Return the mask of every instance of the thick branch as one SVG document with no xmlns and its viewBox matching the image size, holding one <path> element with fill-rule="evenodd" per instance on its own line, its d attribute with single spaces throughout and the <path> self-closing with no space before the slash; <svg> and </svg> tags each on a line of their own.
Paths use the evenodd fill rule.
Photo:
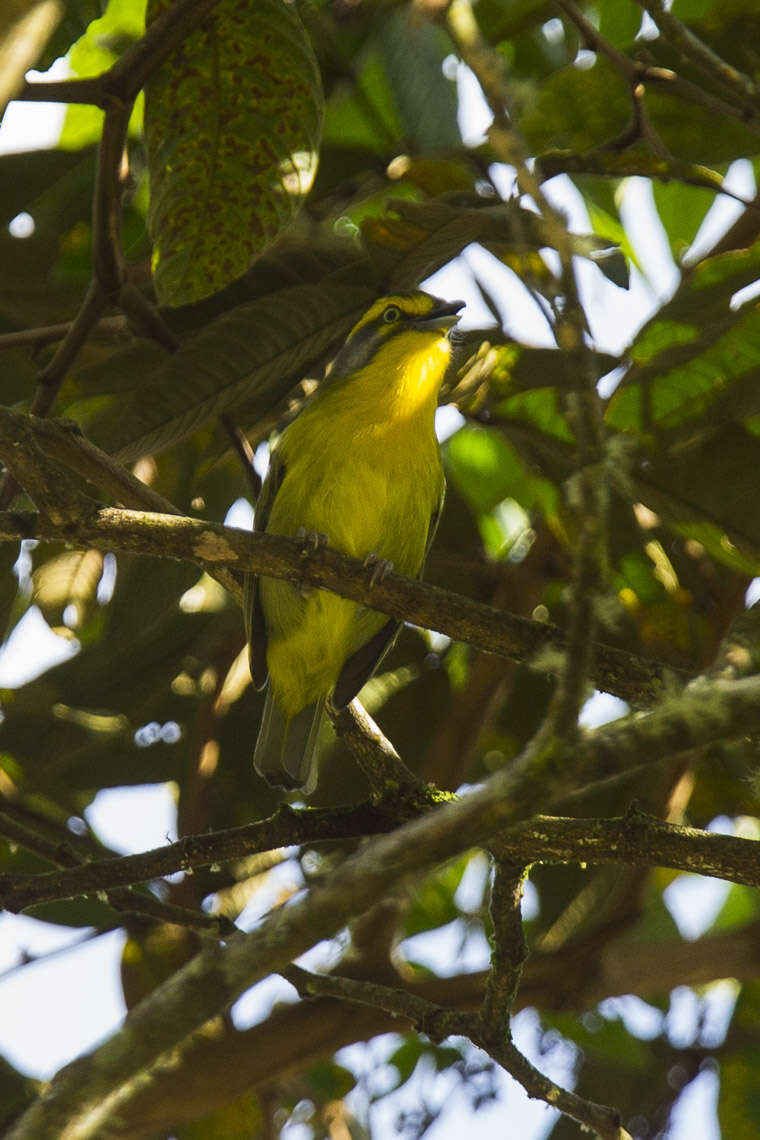
<svg viewBox="0 0 760 1140">
<path fill-rule="evenodd" d="M 524 935 L 521 912 L 521 901 L 527 868 L 502 857 L 495 861 L 489 906 L 493 928 L 491 940 L 491 965 L 480 1015 L 482 1025 L 493 1039 L 505 1041 L 510 1037 L 510 1019 L 522 972 L 528 954 Z"/>
<path fill-rule="evenodd" d="M 155 1080 L 147 1081 L 123 1116 L 110 1122 L 107 1140 L 146 1140 L 240 1097 L 245 1091 L 299 1072 L 342 1047 L 387 1032 L 400 1032 L 413 1027 L 413 1021 L 371 1006 L 319 997 L 289 1006 L 281 1004 L 266 1021 L 240 1033 L 228 1032 L 220 1039 L 199 1038 L 179 1057 L 175 1066 L 165 1068 Z M 581 940 L 548 955 L 535 954 L 526 965 L 515 1009 L 531 1006 L 563 1012 L 588 1010 L 605 998 L 634 993 L 645 1000 L 668 994 L 678 984 L 702 986 L 725 976 L 752 982 L 757 976 L 760 959 L 760 923 L 688 943 L 676 938 L 644 942 L 612 942 L 600 952 L 595 939 Z M 486 974 L 480 971 L 446 978 L 427 978 L 398 982 L 398 987 L 412 995 L 461 1012 L 477 1010 L 483 997 Z"/>
<path fill-rule="evenodd" d="M 87 1140 L 104 1135 L 104 1123 L 127 1108 L 149 1080 L 156 1078 L 178 1044 L 232 1003 L 244 990 L 296 958 L 321 939 L 333 937 L 349 919 L 365 911 L 368 902 L 405 888 L 411 881 L 453 855 L 486 842 L 512 820 L 511 797 L 526 768 L 533 769 L 533 757 L 528 751 L 519 762 L 500 772 L 465 799 L 432 812 L 366 844 L 301 901 L 275 911 L 250 934 L 233 936 L 223 945 L 207 945 L 199 955 L 144 999 L 128 1016 L 122 1030 L 88 1056 L 79 1059 L 62 1071 L 39 1101 L 25 1113 L 8 1135 L 7 1140 L 59 1140 L 63 1134 L 73 1140 Z M 753 692 L 755 717 L 760 716 L 757 688 Z M 738 682 L 731 691 L 749 682 Z"/>
<path fill-rule="evenodd" d="M 0 874 L 0 905 L 14 912 L 36 904 L 153 880 L 181 870 L 186 871 L 243 858 L 275 848 L 369 836 L 389 831 L 401 821 L 399 800 L 391 806 L 367 803 L 344 808 L 294 810 L 282 805 L 272 817 L 255 823 L 202 835 L 187 836 L 174 843 L 140 854 L 92 861 L 69 869 L 33 875 Z M 661 866 L 760 887 L 760 845 L 755 841 L 673 825 L 634 810 L 622 818 L 598 819 L 539 816 L 489 837 L 489 845 L 500 859 L 514 863 L 621 863 L 626 865 Z M 409 818 L 430 809 L 411 803 Z M 39 854 L 61 865 L 53 850 Z M 22 833 L 13 835 L 14 842 L 27 847 Z"/>
<path fill-rule="evenodd" d="M 27 538 L 73 542 L 101 549 L 193 561 L 214 576 L 222 566 L 325 588 L 401 620 L 437 631 L 482 650 L 520 661 L 531 661 L 544 651 L 565 649 L 565 634 L 554 625 L 530 621 L 431 585 L 389 574 L 383 581 L 371 586 L 367 569 L 360 562 L 326 547 L 306 555 L 301 545 L 280 536 L 248 532 L 186 517 L 103 508 L 62 531 L 35 513 L 0 512 L 0 540 L 16 541 Z M 596 685 L 635 705 L 648 705 L 663 696 L 663 666 L 612 647 L 595 644 L 591 675 Z"/>
</svg>

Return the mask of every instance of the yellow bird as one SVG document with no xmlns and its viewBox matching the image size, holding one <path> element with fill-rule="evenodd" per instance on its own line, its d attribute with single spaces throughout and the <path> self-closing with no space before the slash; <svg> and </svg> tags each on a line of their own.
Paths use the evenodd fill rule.
<svg viewBox="0 0 760 1140">
<path fill-rule="evenodd" d="M 420 574 L 437 525 L 445 487 L 434 423 L 439 389 L 452 352 L 449 335 L 465 302 L 446 302 L 420 291 L 380 298 L 352 329 L 326 380 L 273 447 L 267 476 L 255 512 L 254 529 L 303 540 L 325 535 L 330 547 L 381 566 L 390 562 L 399 573 L 413 578 Z M 254 757 L 255 768 L 270 784 L 313 791 L 320 722 L 328 695 L 338 708 L 348 704 L 371 676 L 401 627 L 396 620 L 323 590 L 308 589 L 280 580 L 250 576 L 246 584 L 245 612 L 252 676 L 257 689 L 269 685 Z"/>
</svg>

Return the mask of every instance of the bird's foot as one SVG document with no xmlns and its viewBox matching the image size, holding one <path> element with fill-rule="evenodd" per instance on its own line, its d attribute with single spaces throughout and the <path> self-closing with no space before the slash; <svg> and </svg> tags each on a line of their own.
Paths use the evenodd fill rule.
<svg viewBox="0 0 760 1140">
<path fill-rule="evenodd" d="M 294 540 L 301 546 L 301 557 L 304 561 L 322 549 L 328 545 L 328 538 L 326 534 L 306 530 L 303 526 L 299 526 L 294 535 Z M 308 598 L 314 588 L 302 582 L 299 588 L 302 598 Z"/>
<path fill-rule="evenodd" d="M 294 536 L 294 540 L 301 545 L 303 554 L 315 553 L 320 549 L 328 545 L 328 538 L 327 534 L 308 531 L 303 526 L 299 526 L 296 531 Z"/>
<path fill-rule="evenodd" d="M 394 565 L 392 561 L 381 558 L 376 552 L 372 552 L 365 558 L 363 563 L 364 567 L 371 570 L 370 582 L 370 586 L 373 587 L 384 580 L 394 569 Z"/>
</svg>

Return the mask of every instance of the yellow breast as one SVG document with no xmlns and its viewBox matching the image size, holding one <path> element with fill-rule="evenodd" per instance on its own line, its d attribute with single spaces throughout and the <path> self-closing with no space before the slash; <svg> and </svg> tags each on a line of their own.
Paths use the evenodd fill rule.
<svg viewBox="0 0 760 1140">
<path fill-rule="evenodd" d="M 326 388 L 286 431 L 277 445 L 286 471 L 271 510 L 266 530 L 293 537 L 299 529 L 327 535 L 330 546 L 361 559 L 372 553 L 392 562 L 399 573 L 416 577 L 424 559 L 430 521 L 444 488 L 434 421 L 438 389 L 449 358 L 449 341 L 439 335 L 419 333 L 397 350 L 383 352 L 382 370 L 375 361 L 353 376 Z M 388 618 L 321 590 L 305 593 L 287 583 L 264 578 L 259 585 L 269 637 L 267 657 L 273 691 L 279 704 L 289 715 L 330 692 L 347 657 L 372 637 Z"/>
</svg>

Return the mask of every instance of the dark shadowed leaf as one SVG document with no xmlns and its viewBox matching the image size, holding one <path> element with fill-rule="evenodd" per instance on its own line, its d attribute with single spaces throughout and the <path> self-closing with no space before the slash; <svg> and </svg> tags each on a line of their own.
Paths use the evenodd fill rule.
<svg viewBox="0 0 760 1140">
<path fill-rule="evenodd" d="M 337 345 L 366 307 L 375 293 L 356 285 L 294 286 L 237 308 L 213 321 L 196 336 L 184 342 L 177 351 L 142 373 L 134 371 L 132 349 L 120 372 L 134 384 L 126 402 L 123 396 L 106 403 L 95 395 L 73 405 L 67 413 L 86 422 L 88 432 L 99 445 L 127 460 L 170 446 L 222 412 L 253 404 L 261 415 L 280 399 Z M 97 378 L 97 369 L 92 377 L 94 389 Z"/>
<path fill-rule="evenodd" d="M 413 8 L 400 7 L 382 15 L 379 30 L 379 40 L 386 69 L 406 138 L 414 144 L 413 149 L 425 152 L 457 147 L 461 142 L 457 124 L 457 102 L 455 85 L 443 75 L 443 60 L 450 51 L 450 41 L 442 30 L 424 17 L 421 11 Z"/>
</svg>

